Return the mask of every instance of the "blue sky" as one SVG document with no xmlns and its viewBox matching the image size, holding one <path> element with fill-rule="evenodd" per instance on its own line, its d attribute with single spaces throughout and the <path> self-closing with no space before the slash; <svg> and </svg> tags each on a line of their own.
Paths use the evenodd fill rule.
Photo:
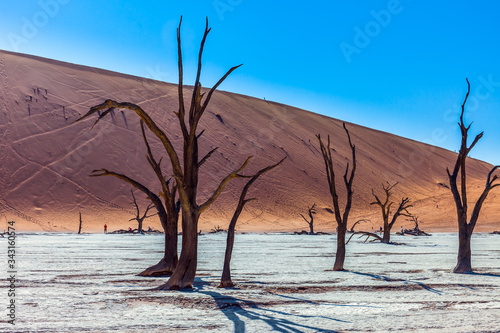
<svg viewBox="0 0 500 333">
<path fill-rule="evenodd" d="M 419 0 L 349 1 L 272 1 L 251 0 L 163 1 L 26 0 L 3 2 L 0 14 L 0 48 L 177 83 L 176 68 L 175 31 L 180 15 L 184 16 L 182 32 L 187 79 L 193 78 L 197 51 L 207 15 L 213 28 L 207 42 L 204 60 L 203 85 L 210 86 L 233 65 L 244 63 L 223 85 L 221 89 L 276 101 L 453 150 L 459 147 L 458 113 L 466 91 L 466 76 L 471 81 L 471 94 L 466 122 L 474 121 L 471 131 L 471 137 L 484 130 L 485 135 L 470 155 L 500 165 L 500 65 L 500 19 L 500 1 L 427 1 Z"/>
</svg>

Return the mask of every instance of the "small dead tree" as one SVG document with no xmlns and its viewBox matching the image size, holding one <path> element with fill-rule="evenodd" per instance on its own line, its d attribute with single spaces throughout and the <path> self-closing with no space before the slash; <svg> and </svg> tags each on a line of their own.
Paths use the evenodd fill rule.
<svg viewBox="0 0 500 333">
<path fill-rule="evenodd" d="M 349 232 L 354 233 L 355 231 L 354 229 L 356 225 L 363 223 L 365 223 L 372 222 L 368 219 L 361 219 L 357 221 L 352 225 L 352 226 Z"/>
<path fill-rule="evenodd" d="M 414 223 L 414 228 L 409 230 L 408 229 L 404 229 L 403 232 L 403 234 L 408 234 L 416 236 L 430 236 L 430 234 L 429 234 L 424 231 L 420 229 L 419 224 L 420 222 L 418 216 L 414 215 L 412 215 L 408 221 L 410 221 Z"/>
<path fill-rule="evenodd" d="M 410 221 L 414 223 L 414 229 L 412 230 L 416 231 L 420 231 L 419 224 L 420 223 L 419 220 L 418 216 L 414 215 L 410 217 L 409 221 Z"/>
<path fill-rule="evenodd" d="M 159 213 L 150 214 L 152 215 L 147 215 L 150 209 L 154 207 L 154 203 L 150 203 L 147 207 L 143 215 L 141 217 L 140 210 L 140 209 L 135 197 L 133 190 L 131 190 L 131 194 L 133 199 L 133 203 L 136 209 L 136 217 L 133 218 L 128 221 L 131 221 L 136 220 L 138 223 L 138 227 L 137 229 L 138 233 L 141 233 L 143 229 L 143 221 L 148 218 L 149 218 L 158 214 Z"/>
<path fill-rule="evenodd" d="M 346 249 L 346 242 L 345 238 L 350 210 L 352 206 L 352 201 L 353 191 L 352 186 L 356 169 L 356 162 L 355 145 L 352 144 L 350 134 L 346 127 L 345 123 L 342 124 L 347 136 L 352 155 L 352 169 L 348 163 L 343 177 L 346 190 L 347 199 L 343 214 L 340 209 L 337 191 L 335 181 L 335 173 L 333 165 L 330 142 L 330 137 L 328 134 L 327 146 L 324 145 L 320 135 L 317 135 L 325 165 L 329 189 L 332 198 L 335 217 L 337 224 L 337 251 L 333 271 L 342 271 L 345 259 Z"/>
<path fill-rule="evenodd" d="M 467 197 L 466 164 L 467 156 L 472 149 L 482 137 L 484 132 L 477 135 L 469 147 L 467 146 L 468 136 L 468 132 L 472 124 L 465 126 L 463 118 L 465 106 L 470 92 L 470 83 L 466 78 L 468 89 L 465 98 L 461 107 L 461 112 L 459 125 L 461 133 L 461 144 L 455 165 L 452 172 L 447 168 L 451 191 L 455 202 L 457 213 L 459 232 L 459 243 L 457 263 L 453 271 L 455 273 L 472 273 L 470 240 L 479 216 L 481 208 L 489 193 L 494 188 L 500 186 L 500 183 L 496 182 L 499 177 L 493 174 L 500 166 L 494 166 L 488 173 L 484 190 L 476 202 L 469 221 L 468 220 L 468 202 Z M 457 182 L 457 178 L 460 173 L 460 183 L 461 187 L 459 191 Z"/>
<path fill-rule="evenodd" d="M 382 184 L 383 189 L 385 194 L 385 199 L 383 203 L 372 188 L 372 194 L 376 200 L 370 204 L 372 205 L 376 205 L 381 208 L 384 226 L 383 227 L 383 236 L 381 242 L 384 243 L 390 243 L 390 233 L 393 226 L 397 220 L 399 216 L 411 217 L 411 215 L 407 209 L 413 207 L 410 202 L 412 201 L 407 197 L 403 197 L 400 202 L 398 207 L 392 217 L 391 221 L 389 222 L 391 211 L 391 207 L 395 203 L 389 200 L 392 194 L 392 189 L 399 184 L 397 183 L 393 184 L 387 183 L 387 185 Z"/>
<path fill-rule="evenodd" d="M 239 198 L 238 204 L 229 225 L 227 233 L 227 240 L 223 270 L 220 283 L 219 288 L 229 288 L 234 286 L 231 277 L 230 263 L 234 244 L 235 227 L 238 219 L 245 205 L 249 202 L 257 199 L 255 198 L 246 199 L 247 192 L 252 185 L 260 176 L 276 167 L 282 163 L 285 158 L 279 162 L 275 164 L 262 169 L 255 174 L 250 176 L 241 176 L 250 179 L 244 187 Z"/>
<path fill-rule="evenodd" d="M 309 230 L 309 234 L 313 235 L 314 233 L 314 216 L 312 216 L 316 214 L 316 207 L 315 209 L 316 204 L 311 205 L 313 206 L 308 207 L 308 210 L 309 220 L 302 214 L 300 214 L 300 215 L 309 226 L 310 232 Z"/>
<path fill-rule="evenodd" d="M 82 220 L 81 211 L 79 211 L 79 229 L 78 234 L 81 234 L 82 226 Z"/>
</svg>

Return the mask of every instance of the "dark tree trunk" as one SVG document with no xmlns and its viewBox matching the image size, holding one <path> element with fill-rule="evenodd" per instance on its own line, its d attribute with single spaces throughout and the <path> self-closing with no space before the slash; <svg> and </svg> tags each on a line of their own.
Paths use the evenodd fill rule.
<svg viewBox="0 0 500 333">
<path fill-rule="evenodd" d="M 79 213 L 79 229 L 78 234 L 81 234 L 82 224 L 81 210 Z"/>
<path fill-rule="evenodd" d="M 142 233 L 143 229 L 143 219 L 138 219 L 138 233 Z"/>
<path fill-rule="evenodd" d="M 149 277 L 170 276 L 174 270 L 178 262 L 178 249 L 177 251 L 178 243 L 178 212 L 170 212 L 172 218 L 168 219 L 166 214 L 159 214 L 165 237 L 164 256 L 158 263 L 148 268 L 139 274 L 140 276 Z"/>
<path fill-rule="evenodd" d="M 249 176 L 245 176 L 245 178 L 251 178 L 244 187 L 239 198 L 238 203 L 232 218 L 229 225 L 227 233 L 227 238 L 225 256 L 223 270 L 220 283 L 219 288 L 229 288 L 234 286 L 231 278 L 230 265 L 234 243 L 235 233 L 235 227 L 238 219 L 246 203 L 256 199 L 245 199 L 247 193 L 252 184 L 263 174 L 281 164 L 286 158 L 275 164 L 262 169 L 258 171 L 255 175 Z"/>
<path fill-rule="evenodd" d="M 196 272 L 197 264 L 198 226 L 199 214 L 183 214 L 182 221 L 182 247 L 180 256 L 176 268 L 167 283 L 166 283 L 157 288 L 163 290 L 174 290 L 192 288 Z"/>
<path fill-rule="evenodd" d="M 467 227 L 459 227 L 459 246 L 458 251 L 457 264 L 453 271 L 455 273 L 472 273 L 471 258 L 471 248 L 470 244 L 471 238 L 472 233 L 467 230 Z"/>
<path fill-rule="evenodd" d="M 380 242 L 385 243 L 390 243 L 390 229 L 388 225 L 384 224 L 384 227 L 382 241 Z"/>
<path fill-rule="evenodd" d="M 346 227 L 344 226 L 340 226 L 339 224 L 338 228 L 337 237 L 337 249 L 334 266 L 333 269 L 335 271 L 344 271 L 344 267 L 343 267 L 345 259 L 346 251 L 346 242 L 345 238 L 346 232 Z"/>
<path fill-rule="evenodd" d="M 224 262 L 223 270 L 219 287 L 222 288 L 230 288 L 234 286 L 231 277 L 230 263 L 234 244 L 234 239 L 236 220 L 233 216 L 227 232 L 227 238 L 225 255 Z"/>
</svg>

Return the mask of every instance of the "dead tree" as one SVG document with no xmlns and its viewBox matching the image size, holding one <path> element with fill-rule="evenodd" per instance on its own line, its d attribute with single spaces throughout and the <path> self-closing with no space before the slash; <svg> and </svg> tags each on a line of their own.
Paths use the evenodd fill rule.
<svg viewBox="0 0 500 333">
<path fill-rule="evenodd" d="M 417 236 L 429 236 L 431 235 L 420 229 L 419 224 L 419 222 L 420 224 L 418 216 L 412 215 L 410 219 L 407 220 L 410 221 L 414 223 L 414 228 L 412 229 L 405 229 L 403 230 L 403 234 L 407 234 Z"/>
<path fill-rule="evenodd" d="M 381 242 L 384 243 L 390 243 L 390 233 L 392 228 L 399 216 L 403 216 L 410 217 L 411 215 L 407 209 L 414 206 L 410 204 L 411 200 L 407 197 L 403 197 L 400 202 L 398 207 L 392 217 L 391 221 L 389 222 L 391 211 L 391 207 L 395 203 L 389 200 L 392 194 L 392 190 L 398 183 L 393 184 L 387 183 L 387 185 L 382 184 L 383 189 L 385 194 L 385 200 L 383 203 L 380 199 L 375 193 L 372 188 L 372 194 L 376 200 L 370 204 L 380 206 L 382 212 L 383 222 L 383 236 Z"/>
<path fill-rule="evenodd" d="M 129 220 L 130 221 L 136 220 L 138 223 L 137 233 L 142 233 L 143 227 L 143 222 L 144 220 L 153 216 L 157 215 L 157 213 L 149 215 L 147 215 L 150 209 L 154 207 L 154 203 L 150 203 L 147 207 L 143 215 L 141 217 L 140 213 L 140 209 L 135 197 L 135 196 L 132 189 L 131 192 L 133 200 L 133 203 L 136 209 L 136 217 Z"/>
<path fill-rule="evenodd" d="M 170 179 L 166 180 L 161 167 L 161 158 L 159 162 L 154 157 L 145 133 L 144 124 L 141 120 L 141 130 L 147 153 L 146 158 L 150 166 L 155 173 L 161 185 L 160 195 L 164 200 L 163 204 L 159 196 L 142 184 L 135 180 L 123 174 L 103 169 L 92 171 L 90 176 L 94 177 L 103 176 L 113 176 L 132 185 L 135 188 L 143 192 L 153 204 L 156 208 L 165 236 L 164 257 L 157 263 L 138 274 L 146 277 L 167 276 L 171 275 L 178 262 L 178 254 L 177 250 L 178 242 L 178 228 L 179 204 L 176 200 L 177 186 L 170 183 Z"/>
<path fill-rule="evenodd" d="M 203 51 L 206 39 L 210 31 L 207 18 L 204 34 L 201 43 L 198 58 L 198 64 L 196 77 L 188 110 L 186 110 L 184 98 L 183 69 L 180 32 L 182 21 L 182 16 L 177 31 L 179 81 L 178 86 L 178 98 L 179 106 L 178 111 L 174 112 L 178 119 L 183 141 L 182 162 L 169 137 L 143 109 L 139 106 L 133 103 L 108 100 L 91 108 L 80 120 L 84 119 L 94 114 L 99 114 L 96 123 L 116 109 L 134 111 L 148 128 L 161 142 L 171 162 L 173 175 L 177 186 L 177 191 L 179 195 L 182 218 L 182 248 L 178 263 L 169 280 L 157 289 L 179 289 L 192 287 L 196 273 L 198 248 L 198 221 L 201 213 L 207 209 L 217 198 L 231 179 L 240 177 L 240 173 L 250 161 L 251 155 L 236 169 L 223 178 L 211 196 L 204 202 L 200 204 L 197 201 L 199 170 L 218 148 L 211 149 L 200 160 L 198 140 L 204 131 L 198 132 L 198 125 L 216 89 L 231 73 L 241 65 L 233 67 L 207 92 L 202 92 L 202 87 L 200 81 Z"/>
<path fill-rule="evenodd" d="M 347 135 L 348 141 L 352 154 L 352 168 L 350 171 L 350 166 L 348 162 L 346 168 L 343 178 L 345 186 L 346 186 L 347 198 L 343 214 L 341 213 L 335 181 L 335 175 L 331 151 L 332 151 L 330 144 L 330 137 L 328 134 L 328 140 L 326 148 L 319 134 L 317 135 L 324 160 L 329 188 L 332 199 L 336 222 L 337 222 L 337 251 L 333 271 L 342 271 L 344 263 L 346 251 L 345 246 L 345 238 L 347 227 L 349 213 L 352 206 L 352 201 L 353 191 L 352 186 L 356 169 L 356 164 L 355 145 L 352 144 L 350 134 L 346 127 L 345 123 L 343 123 L 343 127 Z"/>
<path fill-rule="evenodd" d="M 455 165 L 452 172 L 447 168 L 447 172 L 449 179 L 450 187 L 454 200 L 456 206 L 459 232 L 459 243 L 457 264 L 453 271 L 455 273 L 468 273 L 472 272 L 471 259 L 471 251 L 470 242 L 473 231 L 479 217 L 481 208 L 490 191 L 494 188 L 500 186 L 496 181 L 499 177 L 493 174 L 500 166 L 494 166 L 488 173 L 484 190 L 476 202 L 469 221 L 468 220 L 468 209 L 466 173 L 466 160 L 469 153 L 476 144 L 482 138 L 484 131 L 477 135 L 469 147 L 467 146 L 468 136 L 468 132 L 471 126 L 465 126 L 463 118 L 465 106 L 470 92 L 470 84 L 467 78 L 468 90 L 461 108 L 461 112 L 459 125 L 461 132 L 461 144 Z M 460 191 L 458 187 L 457 178 L 460 172 Z"/>
<path fill-rule="evenodd" d="M 300 214 L 300 215 L 305 221 L 309 226 L 310 232 L 309 230 L 309 234 L 313 235 L 314 233 L 314 216 L 312 215 L 316 214 L 316 210 L 315 208 L 316 204 L 314 204 L 310 207 L 308 207 L 308 213 L 310 220 L 306 219 L 303 214 Z"/>
<path fill-rule="evenodd" d="M 223 270 L 220 283 L 219 288 L 229 288 L 234 286 L 231 277 L 230 264 L 234 242 L 235 227 L 238 219 L 246 203 L 253 200 L 257 200 L 254 198 L 246 199 L 247 192 L 254 182 L 263 174 L 271 170 L 281 164 L 284 160 L 283 158 L 281 161 L 275 164 L 262 169 L 255 174 L 251 176 L 243 176 L 250 179 L 244 187 L 242 191 L 236 208 L 232 218 L 229 225 L 227 233 L 227 240 Z"/>
<path fill-rule="evenodd" d="M 79 211 L 79 229 L 78 234 L 81 234 L 82 226 L 82 220 L 81 211 Z"/>
<path fill-rule="evenodd" d="M 368 219 L 361 219 L 357 221 L 352 225 L 352 226 L 349 232 L 354 233 L 355 231 L 354 229 L 357 224 L 365 223 L 370 222 L 372 222 Z"/>
<path fill-rule="evenodd" d="M 414 229 L 415 231 L 419 231 L 420 229 L 419 230 L 419 225 L 418 216 L 414 215 L 408 220 L 411 221 L 414 223 Z"/>
</svg>

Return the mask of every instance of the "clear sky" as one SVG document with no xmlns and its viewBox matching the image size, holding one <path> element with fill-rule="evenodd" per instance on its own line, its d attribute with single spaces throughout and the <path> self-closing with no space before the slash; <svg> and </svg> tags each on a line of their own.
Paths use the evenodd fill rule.
<svg viewBox="0 0 500 333">
<path fill-rule="evenodd" d="M 177 79 L 175 32 L 180 16 L 184 17 L 182 31 L 187 79 L 193 78 L 197 51 L 207 15 L 212 29 L 207 42 L 201 84 L 210 86 L 233 65 L 244 63 L 223 85 L 220 89 L 276 101 L 453 150 L 459 149 L 458 113 L 466 91 L 466 76 L 471 81 L 471 93 L 466 122 L 473 120 L 471 138 L 484 129 L 485 135 L 470 155 L 500 165 L 500 37 L 500 1 L 441 1 L 407 0 L 359 1 L 325 1 L 199 0 L 181 1 L 25 0 L 20 1 L 3 1 L 0 13 L 0 48 L 176 83 Z"/>
</svg>

